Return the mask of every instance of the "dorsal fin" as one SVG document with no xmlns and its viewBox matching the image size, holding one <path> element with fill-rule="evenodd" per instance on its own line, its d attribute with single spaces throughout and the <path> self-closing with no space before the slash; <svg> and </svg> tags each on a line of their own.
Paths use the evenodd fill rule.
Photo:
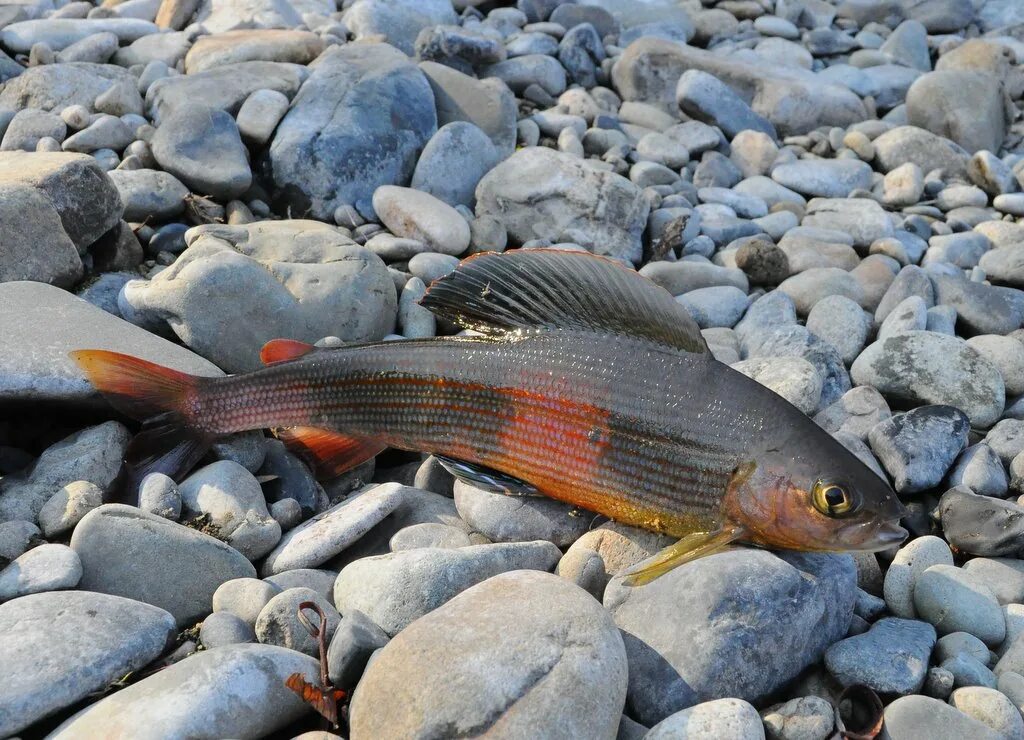
<svg viewBox="0 0 1024 740">
<path fill-rule="evenodd" d="M 316 349 L 314 345 L 296 340 L 280 338 L 268 341 L 260 350 L 260 359 L 264 365 L 268 365 L 293 360 L 303 356 Z"/>
<path fill-rule="evenodd" d="M 686 309 L 665 290 L 615 261 L 588 253 L 550 249 L 531 249 L 500 253 L 482 253 L 464 260 L 453 272 L 432 282 L 421 304 L 436 314 L 464 327 L 491 334 L 526 328 L 592 330 L 639 336 L 686 351 L 704 353 L 709 350 L 699 328 Z"/>
</svg>

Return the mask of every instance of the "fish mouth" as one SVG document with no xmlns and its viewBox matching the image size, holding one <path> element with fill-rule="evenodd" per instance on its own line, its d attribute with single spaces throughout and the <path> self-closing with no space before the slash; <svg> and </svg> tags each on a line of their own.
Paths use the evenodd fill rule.
<svg viewBox="0 0 1024 740">
<path fill-rule="evenodd" d="M 863 551 L 873 551 L 884 550 L 902 543 L 909 535 L 908 531 L 901 526 L 898 519 L 879 521 L 875 523 L 853 525 L 841 534 L 846 535 L 842 539 L 850 544 L 849 549 Z"/>
</svg>

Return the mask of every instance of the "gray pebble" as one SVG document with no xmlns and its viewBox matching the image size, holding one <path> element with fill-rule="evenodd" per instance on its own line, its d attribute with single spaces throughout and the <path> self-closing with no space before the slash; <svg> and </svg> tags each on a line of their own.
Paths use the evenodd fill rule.
<svg viewBox="0 0 1024 740">
<path fill-rule="evenodd" d="M 233 644 L 256 642 L 256 636 L 252 626 L 233 614 L 225 611 L 215 612 L 204 619 L 198 636 L 206 650 Z"/>
</svg>

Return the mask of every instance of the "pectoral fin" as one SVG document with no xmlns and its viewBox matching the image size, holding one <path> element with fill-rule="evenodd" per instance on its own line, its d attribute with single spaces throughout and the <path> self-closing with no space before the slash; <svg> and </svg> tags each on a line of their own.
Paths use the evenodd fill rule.
<svg viewBox="0 0 1024 740">
<path fill-rule="evenodd" d="M 472 486 L 489 492 L 512 496 L 538 496 L 542 495 L 535 487 L 524 481 L 488 467 L 439 455 L 435 455 L 439 463 L 455 477 Z"/>
<path fill-rule="evenodd" d="M 741 538 L 745 533 L 744 528 L 734 525 L 728 525 L 711 532 L 698 532 L 687 535 L 674 544 L 664 549 L 651 558 L 642 562 L 626 572 L 625 584 L 631 586 L 645 585 L 678 566 L 721 550 L 731 543 Z"/>
</svg>

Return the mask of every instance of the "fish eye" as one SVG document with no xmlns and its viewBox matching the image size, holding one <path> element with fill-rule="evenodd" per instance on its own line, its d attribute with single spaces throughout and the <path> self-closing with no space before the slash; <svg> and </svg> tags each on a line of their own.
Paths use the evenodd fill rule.
<svg viewBox="0 0 1024 740">
<path fill-rule="evenodd" d="M 844 486 L 837 483 L 818 480 L 812 491 L 812 501 L 816 509 L 826 516 L 833 517 L 843 517 L 856 512 L 860 506 L 860 499 L 855 493 Z"/>
</svg>

